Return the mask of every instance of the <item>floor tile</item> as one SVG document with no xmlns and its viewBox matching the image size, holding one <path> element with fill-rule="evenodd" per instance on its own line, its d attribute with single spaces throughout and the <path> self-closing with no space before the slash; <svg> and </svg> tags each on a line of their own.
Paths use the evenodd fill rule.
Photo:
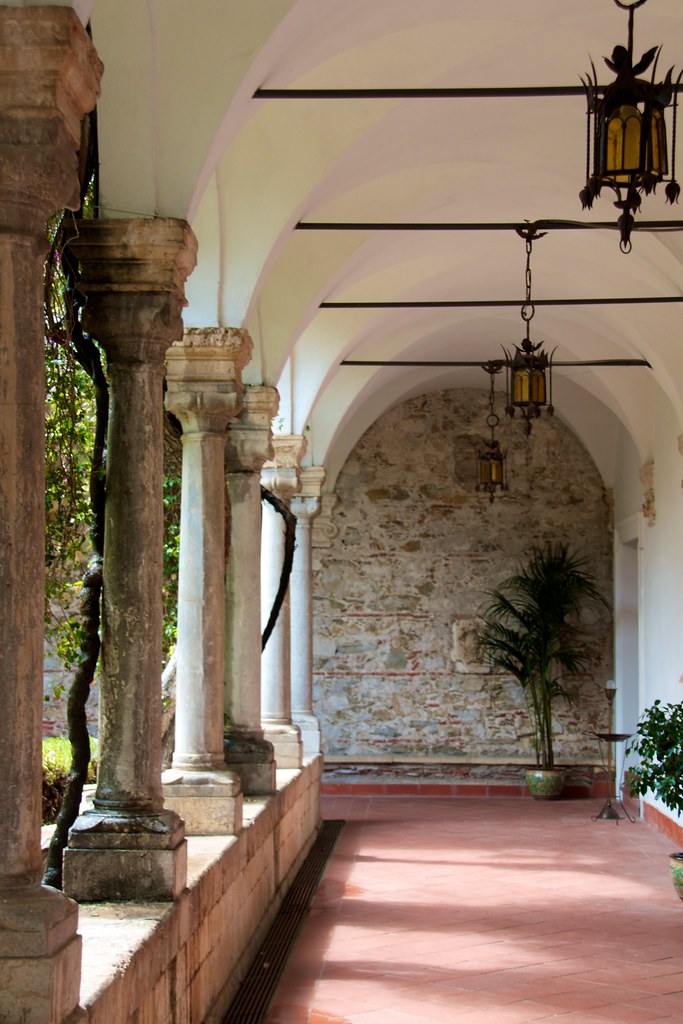
<svg viewBox="0 0 683 1024">
<path fill-rule="evenodd" d="M 525 798 L 427 795 L 402 793 L 354 796 L 351 786 L 347 795 L 323 797 L 324 816 L 346 821 L 289 961 L 268 1017 L 268 1024 L 452 1024 L 546 1024 L 661 1024 L 665 1021 L 683 1023 L 683 957 L 680 953 L 683 910 L 667 875 L 671 842 L 643 823 L 591 821 L 602 801 L 536 802 Z"/>
</svg>

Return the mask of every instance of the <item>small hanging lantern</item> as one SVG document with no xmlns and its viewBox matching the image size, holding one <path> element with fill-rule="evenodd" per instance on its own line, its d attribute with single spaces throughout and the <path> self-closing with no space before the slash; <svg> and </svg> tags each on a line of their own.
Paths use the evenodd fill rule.
<svg viewBox="0 0 683 1024">
<path fill-rule="evenodd" d="M 526 433 L 530 433 L 532 419 L 540 417 L 541 407 L 546 406 L 549 415 L 553 415 L 552 396 L 552 360 L 543 349 L 543 342 L 533 345 L 529 336 L 529 324 L 535 313 L 535 308 L 531 299 L 531 269 L 530 264 L 533 240 L 543 237 L 545 233 L 539 233 L 533 225 L 517 229 L 518 234 L 525 239 L 526 250 L 525 299 L 521 309 L 521 315 L 526 327 L 526 334 L 520 346 L 515 346 L 514 356 L 504 349 L 506 356 L 507 384 L 507 397 L 506 414 L 513 417 L 518 410 L 524 418 Z"/>
<path fill-rule="evenodd" d="M 491 433 L 490 439 L 482 441 L 477 450 L 477 478 L 476 491 L 483 490 L 488 491 L 490 503 L 493 503 L 496 489 L 507 490 L 506 463 L 506 451 L 501 449 L 499 441 L 495 437 L 495 431 L 500 421 L 494 410 L 494 377 L 502 367 L 501 361 L 490 361 L 483 367 L 490 377 L 489 412 L 486 422 L 490 429 Z"/>
<path fill-rule="evenodd" d="M 586 184 L 580 195 L 583 209 L 591 209 L 603 186 L 611 188 L 617 196 L 614 205 L 622 211 L 617 221 L 620 231 L 620 248 L 625 254 L 631 251 L 630 235 L 643 193 L 650 194 L 669 173 L 666 126 L 664 112 L 673 99 L 672 120 L 671 175 L 665 188 L 666 199 L 671 204 L 678 201 L 680 187 L 675 179 L 675 162 L 677 91 L 683 70 L 673 84 L 673 66 L 659 84 L 654 81 L 661 47 L 656 46 L 647 51 L 634 66 L 633 59 L 633 36 L 634 10 L 647 0 L 636 0 L 630 4 L 614 0 L 617 6 L 629 12 L 628 46 L 615 46 L 611 59 L 603 58 L 609 68 L 617 77 L 604 91 L 598 86 L 596 69 L 591 61 L 592 73 L 582 78 L 587 97 L 587 131 Z M 652 81 L 636 77 L 652 65 Z"/>
</svg>

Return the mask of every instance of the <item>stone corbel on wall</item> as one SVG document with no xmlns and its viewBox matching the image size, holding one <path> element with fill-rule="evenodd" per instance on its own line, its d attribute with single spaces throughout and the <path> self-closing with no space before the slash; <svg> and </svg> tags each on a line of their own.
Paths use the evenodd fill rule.
<svg viewBox="0 0 683 1024">
<path fill-rule="evenodd" d="M 340 529 L 332 519 L 334 509 L 338 501 L 336 494 L 322 494 L 320 499 L 321 505 L 320 511 L 313 522 L 312 533 L 312 548 L 330 548 Z"/>
<path fill-rule="evenodd" d="M 649 526 L 654 526 L 656 517 L 654 479 L 654 461 L 650 460 L 641 467 L 640 474 L 640 480 L 645 489 L 642 507 L 642 512 Z"/>
</svg>

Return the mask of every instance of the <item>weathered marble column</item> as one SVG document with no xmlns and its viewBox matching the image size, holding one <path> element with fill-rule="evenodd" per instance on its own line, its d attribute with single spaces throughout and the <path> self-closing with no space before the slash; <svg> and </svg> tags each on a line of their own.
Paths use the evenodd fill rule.
<svg viewBox="0 0 683 1024">
<path fill-rule="evenodd" d="M 225 666 L 225 704 L 226 726 L 224 744 L 226 763 L 240 775 L 244 794 L 267 794 L 275 791 L 275 763 L 273 745 L 264 738 L 261 722 L 261 596 L 260 575 L 261 553 L 261 493 L 260 472 L 265 461 L 273 456 L 270 425 L 278 407 L 278 395 L 274 388 L 263 386 L 245 387 L 241 416 L 229 423 L 225 448 L 228 493 L 230 505 L 230 540 L 226 576 L 225 624 L 226 649 Z"/>
<path fill-rule="evenodd" d="M 303 750 L 299 728 L 291 720 L 290 633 L 290 598 L 289 587 L 279 615 L 261 659 L 262 679 L 262 720 L 265 737 L 273 744 L 277 766 L 281 768 L 298 768 L 302 765 Z M 305 451 L 305 440 L 300 434 L 273 437 L 274 459 L 264 465 L 261 478 L 263 486 L 287 505 L 300 488 L 299 462 Z M 262 599 L 261 624 L 265 626 L 278 588 L 283 564 L 285 544 L 285 525 L 282 517 L 268 504 L 263 509 L 261 574 Z"/>
<path fill-rule="evenodd" d="M 40 844 L 44 602 L 44 420 L 43 263 L 47 249 L 46 218 L 62 207 L 77 208 L 79 201 L 77 162 L 81 118 L 96 104 L 102 65 L 73 10 L 62 7 L 21 8 L 2 6 L 0 10 L 0 51 L 2 55 L 2 86 L 0 90 L 0 649 L 0 701 L 2 708 L 0 759 L 0 1017 L 5 1024 L 44 1024 L 63 1021 L 78 1006 L 81 964 L 77 906 L 60 892 L 41 885 L 42 867 Z"/>
<path fill-rule="evenodd" d="M 300 492 L 291 499 L 291 510 L 297 519 L 296 530 L 296 543 L 290 587 L 291 621 L 291 650 L 290 654 L 291 678 L 292 720 L 300 728 L 305 756 L 314 756 L 320 753 L 320 726 L 313 710 L 312 683 L 313 604 L 312 599 L 312 522 L 321 511 L 321 491 L 325 476 L 325 468 L 316 466 L 300 469 Z"/>
<path fill-rule="evenodd" d="M 175 746 L 171 769 L 162 775 L 165 806 L 177 811 L 185 822 L 186 835 L 232 834 L 242 827 L 242 795 L 239 777 L 226 769 L 223 746 L 224 601 L 225 589 L 225 479 L 224 460 L 225 434 L 228 422 L 239 411 L 242 391 L 241 371 L 251 358 L 252 340 L 229 328 L 186 329 L 183 340 L 174 344 L 167 352 L 167 379 L 166 406 L 182 423 L 182 477 L 176 660 Z"/>
<path fill-rule="evenodd" d="M 105 348 L 111 400 L 107 450 L 101 686 L 99 716 L 100 742 L 98 778 L 93 810 L 80 816 L 74 824 L 64 858 L 64 890 L 81 900 L 158 900 L 175 898 L 185 885 L 187 852 L 183 823 L 174 811 L 164 810 L 161 786 L 161 673 L 163 513 L 163 387 L 165 351 L 182 336 L 184 282 L 196 263 L 196 240 L 185 221 L 154 219 L 84 221 L 72 247 L 82 264 L 82 287 L 87 297 L 84 325 Z"/>
</svg>

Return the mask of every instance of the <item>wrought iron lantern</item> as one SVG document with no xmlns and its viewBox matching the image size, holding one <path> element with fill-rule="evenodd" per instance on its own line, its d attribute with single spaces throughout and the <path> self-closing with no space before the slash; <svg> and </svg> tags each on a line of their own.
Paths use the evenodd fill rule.
<svg viewBox="0 0 683 1024">
<path fill-rule="evenodd" d="M 490 376 L 489 411 L 486 422 L 490 429 L 490 439 L 482 441 L 477 450 L 477 480 L 476 489 L 487 491 L 489 495 L 489 502 L 493 503 L 496 489 L 507 490 L 506 459 L 506 451 L 501 448 L 500 443 L 495 436 L 495 431 L 501 421 L 495 413 L 494 404 L 494 376 L 502 369 L 502 361 L 494 360 L 484 364 L 484 369 Z"/>
<path fill-rule="evenodd" d="M 581 79 L 587 95 L 587 129 L 586 184 L 580 194 L 583 209 L 590 209 L 604 186 L 611 188 L 617 197 L 614 205 L 622 212 L 617 221 L 620 232 L 620 249 L 627 254 L 631 249 L 630 237 L 635 213 L 640 209 L 642 194 L 652 193 L 660 181 L 667 180 L 665 194 L 669 204 L 679 200 L 680 187 L 675 178 L 675 163 L 677 92 L 683 70 L 673 83 L 673 66 L 660 83 L 655 81 L 661 46 L 651 47 L 634 65 L 633 54 L 633 35 L 634 13 L 647 0 L 636 0 L 630 3 L 614 0 L 618 7 L 628 11 L 628 46 L 615 45 L 611 58 L 604 58 L 606 64 L 617 78 L 603 90 L 599 87 L 595 67 L 591 60 L 591 72 Z M 671 173 L 670 178 L 665 111 L 672 100 Z M 651 67 L 651 81 L 637 77 Z"/>
<path fill-rule="evenodd" d="M 505 348 L 507 379 L 507 397 L 506 414 L 513 417 L 518 410 L 525 421 L 526 434 L 530 433 L 532 419 L 540 416 L 542 407 L 546 407 L 549 415 L 553 415 L 552 396 L 552 356 L 545 352 L 542 342 L 535 345 L 530 340 L 529 325 L 535 311 L 531 296 L 531 257 L 533 240 L 543 237 L 545 233 L 539 233 L 534 225 L 517 228 L 518 234 L 526 241 L 525 300 L 521 308 L 521 316 L 526 326 L 526 334 L 520 346 L 515 346 L 514 356 Z"/>
</svg>

